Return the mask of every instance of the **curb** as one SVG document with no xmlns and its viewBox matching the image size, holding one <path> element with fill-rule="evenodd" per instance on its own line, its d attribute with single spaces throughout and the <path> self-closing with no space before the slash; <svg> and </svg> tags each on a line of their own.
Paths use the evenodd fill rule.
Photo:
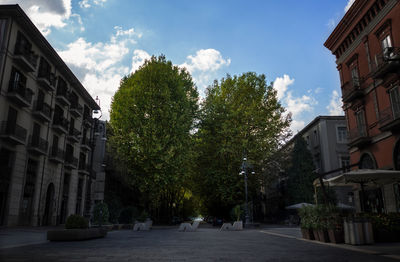
<svg viewBox="0 0 400 262">
<path fill-rule="evenodd" d="M 363 253 L 373 255 L 377 255 L 389 258 L 400 260 L 400 255 L 386 254 L 377 251 L 360 249 L 354 246 L 350 246 L 345 244 L 338 244 L 328 243 L 317 241 L 310 240 L 293 236 L 278 233 L 272 232 L 263 231 L 259 231 L 259 232 L 271 235 L 288 238 L 294 239 L 306 242 L 318 244 L 337 248 L 349 250 Z"/>
</svg>

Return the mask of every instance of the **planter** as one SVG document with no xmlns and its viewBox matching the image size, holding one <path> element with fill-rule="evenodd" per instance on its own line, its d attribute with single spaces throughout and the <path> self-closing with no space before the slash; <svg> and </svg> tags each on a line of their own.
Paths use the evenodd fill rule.
<svg viewBox="0 0 400 262">
<path fill-rule="evenodd" d="M 339 243 L 344 243 L 344 232 L 345 231 L 341 230 L 328 229 L 329 241 L 332 243 L 338 244 Z"/>
<path fill-rule="evenodd" d="M 301 228 L 303 229 L 301 229 L 302 237 L 305 239 L 313 240 L 315 239 L 314 236 L 312 229 Z"/>
<path fill-rule="evenodd" d="M 313 234 L 315 240 L 320 241 L 318 231 L 315 229 L 312 230 Z"/>
<path fill-rule="evenodd" d="M 328 241 L 329 243 L 329 239 L 328 232 L 325 230 L 317 230 L 317 234 L 318 234 L 319 241 L 327 243 Z"/>
<path fill-rule="evenodd" d="M 107 231 L 106 229 L 98 228 L 92 228 L 88 229 L 75 229 L 55 230 L 51 230 L 47 232 L 47 240 L 52 241 L 77 241 L 86 240 L 105 237 L 107 235 Z"/>
</svg>

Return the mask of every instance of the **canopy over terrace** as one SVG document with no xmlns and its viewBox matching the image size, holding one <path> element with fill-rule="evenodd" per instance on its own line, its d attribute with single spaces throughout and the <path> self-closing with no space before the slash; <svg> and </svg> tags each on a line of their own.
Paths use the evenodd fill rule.
<svg viewBox="0 0 400 262">
<path fill-rule="evenodd" d="M 391 183 L 400 182 L 400 171 L 389 170 L 375 169 L 356 169 L 358 170 L 353 170 L 339 175 L 328 179 L 323 179 L 323 183 L 330 186 L 344 186 L 354 184 L 370 184 L 370 183 L 378 185 L 382 185 Z M 319 179 L 315 179 L 313 184 L 317 187 L 321 185 Z"/>
<path fill-rule="evenodd" d="M 365 211 L 365 193 L 364 186 L 369 185 L 376 185 L 381 186 L 393 183 L 400 182 L 400 171 L 389 170 L 375 169 L 357 169 L 339 175 L 328 179 L 323 179 L 324 185 L 333 186 L 347 186 L 352 185 L 361 187 L 361 211 Z M 315 179 L 313 183 L 315 188 L 321 185 L 319 179 Z"/>
</svg>

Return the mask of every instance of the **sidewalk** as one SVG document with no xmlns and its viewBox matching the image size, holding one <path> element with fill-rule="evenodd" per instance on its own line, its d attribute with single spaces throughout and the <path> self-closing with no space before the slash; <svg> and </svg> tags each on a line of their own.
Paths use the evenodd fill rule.
<svg viewBox="0 0 400 262">
<path fill-rule="evenodd" d="M 46 235 L 48 230 L 54 229 L 58 229 L 61 227 L 14 227 L 10 228 L 0 228 L 0 249 L 24 246 L 29 245 L 45 243 L 47 242 Z"/>
<path fill-rule="evenodd" d="M 339 244 L 325 243 L 313 240 L 307 240 L 302 238 L 301 232 L 299 227 L 290 227 L 278 225 L 264 225 L 260 228 L 260 232 L 272 235 L 289 238 L 294 238 L 303 241 L 311 242 L 317 244 L 325 245 L 333 247 L 339 248 L 356 251 L 364 253 L 378 255 L 386 257 L 394 258 L 400 260 L 400 242 L 390 243 L 377 243 L 370 245 L 359 245 L 357 246 L 345 244 Z"/>
</svg>

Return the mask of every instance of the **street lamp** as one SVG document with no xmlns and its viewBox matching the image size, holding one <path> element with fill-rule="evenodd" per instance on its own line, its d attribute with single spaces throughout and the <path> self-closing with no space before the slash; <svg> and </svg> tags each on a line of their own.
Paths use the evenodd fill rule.
<svg viewBox="0 0 400 262">
<path fill-rule="evenodd" d="M 247 176 L 249 169 L 251 169 L 252 168 L 250 164 L 247 163 L 247 157 L 245 156 L 244 155 L 241 167 L 241 171 L 240 171 L 239 175 L 244 175 L 245 194 L 245 219 L 244 224 L 246 225 L 249 221 L 250 219 L 248 209 L 248 193 L 247 182 L 248 176 Z M 250 173 L 253 175 L 256 173 L 253 171 Z"/>
</svg>

